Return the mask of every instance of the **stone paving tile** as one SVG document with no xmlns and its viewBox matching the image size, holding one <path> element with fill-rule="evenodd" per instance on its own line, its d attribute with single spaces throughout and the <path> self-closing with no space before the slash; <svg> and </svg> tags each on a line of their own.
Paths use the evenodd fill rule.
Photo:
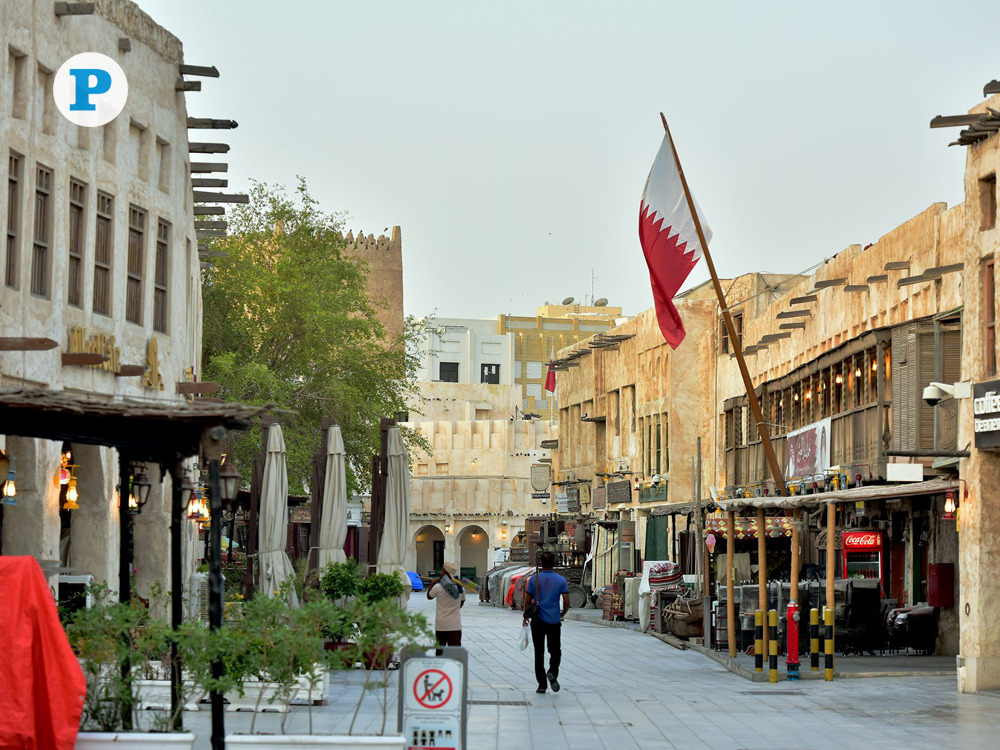
<svg viewBox="0 0 1000 750">
<path fill-rule="evenodd" d="M 785 681 L 775 684 L 751 682 L 732 674 L 702 653 L 678 650 L 646 634 L 626 628 L 609 628 L 584 621 L 567 621 L 563 629 L 562 692 L 535 695 L 532 649 L 522 653 L 516 645 L 520 614 L 471 601 L 463 608 L 463 640 L 470 657 L 469 698 L 489 702 L 470 706 L 468 737 L 469 750 L 502 750 L 578 748 L 612 750 L 674 748 L 689 750 L 744 748 L 748 750 L 855 748 L 883 750 L 948 747 L 976 748 L 995 747 L 1000 736 L 1000 693 L 958 695 L 954 675 L 885 678 Z M 344 731 L 348 725 L 364 677 L 358 671 L 334 674 L 330 704 L 313 708 L 314 728 L 318 731 Z M 370 694 L 365 699 L 354 731 L 361 733 L 377 731 L 382 720 L 379 705 Z M 210 711 L 185 714 L 186 725 L 198 734 L 198 749 L 209 747 Z M 389 672 L 389 730 L 395 730 L 397 672 Z M 227 731 L 246 731 L 251 720 L 248 714 L 226 714 Z M 294 707 L 287 726 L 301 730 L 307 723 L 305 707 Z M 281 716 L 267 713 L 257 718 L 258 728 L 276 732 Z M 432 603 L 416 595 L 409 606 L 432 616 Z M 519 701 L 525 705 L 498 705 L 498 701 Z"/>
</svg>

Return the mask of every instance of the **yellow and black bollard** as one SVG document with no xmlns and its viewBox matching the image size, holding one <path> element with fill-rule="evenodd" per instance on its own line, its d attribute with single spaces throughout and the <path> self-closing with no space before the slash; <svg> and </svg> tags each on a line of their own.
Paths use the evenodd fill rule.
<svg viewBox="0 0 1000 750">
<path fill-rule="evenodd" d="M 813 607 L 810 611 L 810 624 L 809 628 L 810 636 L 810 655 L 811 671 L 819 672 L 819 656 L 820 652 L 819 641 L 819 610 Z"/>
<path fill-rule="evenodd" d="M 778 614 L 776 610 L 768 610 L 769 640 L 768 639 L 769 662 L 769 682 L 774 683 L 778 682 L 778 641 L 777 632 Z"/>
<path fill-rule="evenodd" d="M 754 615 L 755 632 L 754 653 L 754 672 L 763 672 L 763 611 L 758 609 Z"/>
<path fill-rule="evenodd" d="M 832 681 L 834 674 L 834 612 L 831 608 L 824 611 L 825 634 L 825 681 Z"/>
</svg>

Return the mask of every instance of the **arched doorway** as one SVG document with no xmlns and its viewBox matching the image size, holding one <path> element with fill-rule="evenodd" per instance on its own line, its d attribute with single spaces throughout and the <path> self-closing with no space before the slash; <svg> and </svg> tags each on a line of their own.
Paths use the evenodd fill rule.
<svg viewBox="0 0 1000 750">
<path fill-rule="evenodd" d="M 480 526 L 470 525 L 461 530 L 458 540 L 459 552 L 457 561 L 459 565 L 462 576 L 475 581 L 489 569 L 489 536 Z"/>
<path fill-rule="evenodd" d="M 414 558 L 414 571 L 422 576 L 436 576 L 444 563 L 444 555 L 445 541 L 444 534 L 436 526 L 426 525 L 417 530 L 413 540 Z"/>
</svg>

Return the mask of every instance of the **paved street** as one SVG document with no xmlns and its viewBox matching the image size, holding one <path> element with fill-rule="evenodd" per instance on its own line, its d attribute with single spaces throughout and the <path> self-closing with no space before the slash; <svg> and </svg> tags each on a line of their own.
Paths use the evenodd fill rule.
<svg viewBox="0 0 1000 750">
<path fill-rule="evenodd" d="M 463 610 L 464 644 L 470 653 L 470 707 L 468 742 L 470 750 L 590 748 L 830 748 L 995 747 L 1000 730 L 1000 694 L 958 695 L 954 676 L 848 679 L 771 684 L 749 682 L 695 651 L 680 651 L 646 634 L 587 622 L 567 621 L 563 634 L 564 654 L 559 693 L 536 694 L 530 649 L 523 653 L 516 648 L 520 614 L 470 601 Z M 315 730 L 345 731 L 359 690 L 360 671 L 336 674 L 330 704 L 313 709 Z M 381 719 L 376 693 L 365 699 L 355 732 L 377 732 Z M 186 725 L 199 733 L 199 747 L 208 747 L 209 712 L 186 714 Z M 288 731 L 305 731 L 306 708 L 296 707 L 288 719 Z M 247 731 L 249 714 L 227 714 L 227 731 Z M 278 731 L 279 714 L 258 715 L 257 731 Z M 390 672 L 389 729 L 395 722 L 395 672 Z M 410 607 L 433 616 L 432 603 L 415 593 Z"/>
</svg>

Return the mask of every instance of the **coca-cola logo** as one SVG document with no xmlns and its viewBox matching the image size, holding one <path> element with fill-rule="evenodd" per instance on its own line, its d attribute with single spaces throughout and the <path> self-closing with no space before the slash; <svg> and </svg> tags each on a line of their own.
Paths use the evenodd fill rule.
<svg viewBox="0 0 1000 750">
<path fill-rule="evenodd" d="M 881 538 L 880 534 L 873 532 L 853 532 L 844 534 L 844 542 L 845 546 L 860 547 L 874 547 L 881 546 Z"/>
</svg>

